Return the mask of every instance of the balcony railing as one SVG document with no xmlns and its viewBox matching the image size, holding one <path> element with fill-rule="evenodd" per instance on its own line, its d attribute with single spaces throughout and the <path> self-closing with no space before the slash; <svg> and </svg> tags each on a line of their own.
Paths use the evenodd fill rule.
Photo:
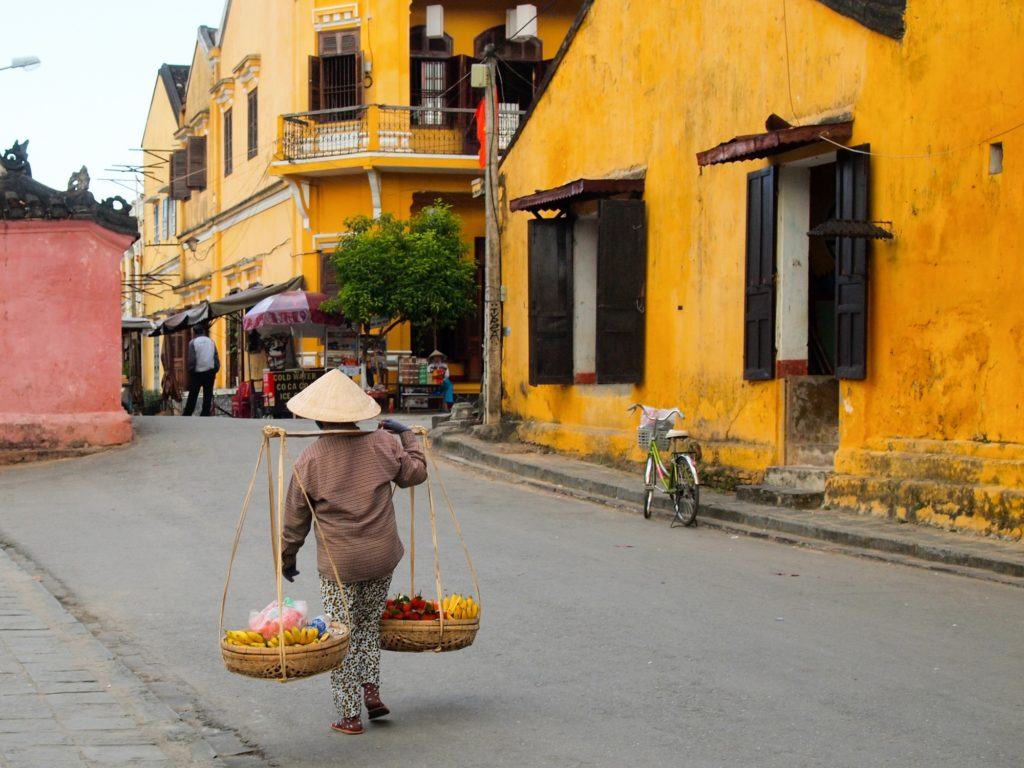
<svg viewBox="0 0 1024 768">
<path fill-rule="evenodd" d="M 474 156 L 479 152 L 474 109 L 370 105 L 353 107 L 282 115 L 279 122 L 279 154 L 282 159 L 290 161 L 335 157 L 370 152 L 421 155 Z M 499 149 L 507 147 L 525 112 L 502 105 L 499 114 Z"/>
</svg>

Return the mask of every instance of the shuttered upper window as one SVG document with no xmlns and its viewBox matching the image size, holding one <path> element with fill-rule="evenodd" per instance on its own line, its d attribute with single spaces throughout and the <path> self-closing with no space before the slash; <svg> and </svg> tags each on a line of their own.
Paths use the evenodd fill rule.
<svg viewBox="0 0 1024 768">
<path fill-rule="evenodd" d="M 247 156 L 250 160 L 258 154 L 258 97 L 257 88 L 248 92 L 247 103 Z"/>
<path fill-rule="evenodd" d="M 223 143 L 224 165 L 224 177 L 229 176 L 233 170 L 233 112 L 232 108 L 228 108 L 223 114 Z"/>
<path fill-rule="evenodd" d="M 179 200 L 187 200 L 190 196 L 190 191 L 187 185 L 188 175 L 188 161 L 186 149 L 172 151 L 170 162 L 170 195 L 172 199 Z"/>
<path fill-rule="evenodd" d="M 187 138 L 186 149 L 186 184 L 187 189 L 204 190 L 207 185 L 207 140 L 205 136 L 191 136 Z"/>
</svg>

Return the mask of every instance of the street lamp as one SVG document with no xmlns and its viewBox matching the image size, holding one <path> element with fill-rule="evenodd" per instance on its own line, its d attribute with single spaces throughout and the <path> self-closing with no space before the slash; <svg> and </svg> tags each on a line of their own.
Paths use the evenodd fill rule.
<svg viewBox="0 0 1024 768">
<path fill-rule="evenodd" d="M 25 57 L 16 57 L 12 58 L 10 65 L 1 67 L 0 70 L 20 68 L 27 69 L 34 69 L 40 65 L 41 61 L 37 56 L 27 56 Z"/>
</svg>

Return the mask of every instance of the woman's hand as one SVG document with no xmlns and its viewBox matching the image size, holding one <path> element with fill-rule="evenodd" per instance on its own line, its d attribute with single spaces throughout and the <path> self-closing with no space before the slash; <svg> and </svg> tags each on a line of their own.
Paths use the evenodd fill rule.
<svg viewBox="0 0 1024 768">
<path fill-rule="evenodd" d="M 294 564 L 286 565 L 282 568 L 282 575 L 286 580 L 290 582 L 294 582 L 294 578 L 299 574 L 299 572 Z"/>
<path fill-rule="evenodd" d="M 399 435 L 410 430 L 411 428 L 393 419 L 385 419 L 379 422 L 379 427 L 395 434 Z"/>
</svg>

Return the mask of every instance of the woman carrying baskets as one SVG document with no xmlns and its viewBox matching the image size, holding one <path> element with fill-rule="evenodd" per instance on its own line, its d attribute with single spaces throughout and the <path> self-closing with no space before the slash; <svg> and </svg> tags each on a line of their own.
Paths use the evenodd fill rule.
<svg viewBox="0 0 1024 768">
<path fill-rule="evenodd" d="M 285 502 L 282 557 L 283 574 L 290 582 L 297 575 L 296 556 L 310 530 L 312 504 L 324 536 L 317 541 L 317 557 L 324 608 L 331 620 L 343 621 L 346 603 L 350 619 L 351 644 L 342 666 L 331 673 L 332 691 L 340 719 L 330 727 L 346 734 L 362 733 L 361 709 L 364 702 L 371 720 L 389 713 L 380 699 L 380 622 L 394 570 L 405 553 L 398 535 L 390 483 L 404 488 L 422 483 L 426 478 L 426 461 L 415 435 L 405 426 L 391 419 L 380 422 L 384 430 L 360 431 L 355 423 L 378 416 L 381 407 L 342 372 L 333 369 L 288 401 L 287 406 L 296 416 L 315 420 L 326 433 L 314 442 L 297 458 Z M 330 562 L 333 558 L 341 584 L 335 583 Z"/>
</svg>

